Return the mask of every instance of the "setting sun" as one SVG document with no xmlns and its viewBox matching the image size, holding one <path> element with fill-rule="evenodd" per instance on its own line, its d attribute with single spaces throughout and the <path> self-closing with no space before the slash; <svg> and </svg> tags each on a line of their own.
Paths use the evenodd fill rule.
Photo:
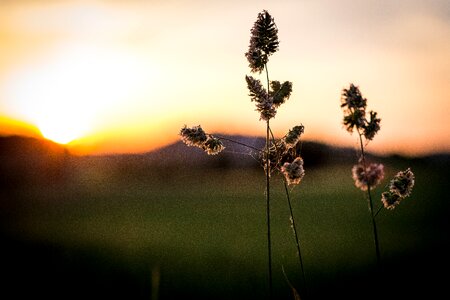
<svg viewBox="0 0 450 300">
<path fill-rule="evenodd" d="M 81 136 L 85 133 L 88 128 L 83 128 L 83 124 L 80 124 L 75 115 L 70 116 L 70 113 L 62 115 L 61 112 L 52 113 L 50 110 L 48 117 L 39 120 L 38 127 L 45 138 L 49 139 L 61 144 L 66 144 L 72 141 Z"/>
<path fill-rule="evenodd" d="M 98 47 L 78 45 L 72 45 L 56 50 L 56 55 L 44 59 L 42 63 L 30 68 L 22 69 L 12 81 L 9 95 L 15 99 L 15 107 L 25 118 L 38 127 L 44 137 L 59 143 L 66 144 L 89 133 L 93 126 L 99 124 L 103 116 L 116 107 L 118 103 L 125 101 L 137 90 L 144 77 L 142 68 L 130 53 Z"/>
<path fill-rule="evenodd" d="M 449 262 L 450 242 L 449 227 L 450 113 L 450 0 L 312 0 L 185 1 L 167 0 L 0 0 L 0 259 L 3 273 L 1 294 L 17 298 L 76 299 L 89 295 L 101 299 L 266 299 L 391 298 L 434 299 L 447 292 L 447 278 L 440 275 Z"/>
<path fill-rule="evenodd" d="M 263 123 L 254 118 L 253 104 L 248 100 L 244 76 L 249 75 L 245 55 L 249 45 L 249 28 L 262 3 L 250 1 L 236 10 L 236 3 L 196 1 L 175 5 L 170 1 L 69 1 L 0 1 L 0 117 L 26 123 L 48 139 L 65 144 L 72 151 L 87 153 L 136 152 L 148 151 L 178 140 L 180 126 L 202 124 L 208 131 L 232 134 L 259 135 Z M 275 16 L 280 34 L 280 54 L 275 57 L 271 68 L 272 80 L 290 80 L 293 84 L 293 96 L 278 113 L 275 135 L 283 135 L 287 129 L 300 122 L 305 125 L 305 138 L 334 145 L 353 146 L 356 137 L 347 135 L 342 129 L 342 112 L 339 106 L 341 90 L 352 82 L 360 87 L 382 119 L 382 135 L 370 145 L 370 151 L 387 154 L 398 153 L 412 155 L 450 150 L 449 87 L 450 71 L 448 55 L 450 48 L 450 24 L 442 13 L 446 7 L 441 0 L 427 1 L 411 0 L 414 4 L 405 5 L 402 1 L 378 6 L 376 1 L 344 2 L 319 1 L 290 1 L 282 4 L 269 0 L 264 6 Z M 13 133 L 12 127 L 0 124 L 0 134 Z"/>
</svg>

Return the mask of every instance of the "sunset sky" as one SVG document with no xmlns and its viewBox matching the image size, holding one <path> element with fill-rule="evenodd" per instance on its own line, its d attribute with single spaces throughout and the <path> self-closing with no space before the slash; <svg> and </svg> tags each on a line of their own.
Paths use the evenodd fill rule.
<svg viewBox="0 0 450 300">
<path fill-rule="evenodd" d="M 265 127 L 248 96 L 245 78 L 250 72 L 244 53 L 248 50 L 251 28 L 259 12 L 265 9 L 274 17 L 279 31 L 280 49 L 270 59 L 268 67 L 270 79 L 293 82 L 293 93 L 287 103 L 281 106 L 271 124 L 274 134 L 283 135 L 292 127 L 301 123 L 305 126 L 305 139 L 347 146 L 356 145 L 356 135 L 349 135 L 343 127 L 340 94 L 342 89 L 354 82 L 368 100 L 368 109 L 377 111 L 382 120 L 380 132 L 368 146 L 369 151 L 412 155 L 443 151 L 450 152 L 450 2 L 446 0 L 386 0 L 336 1 L 332 0 L 262 1 L 173 1 L 153 0 L 55 1 L 1 0 L 0 5 L 0 134 L 32 134 L 39 131 L 46 137 L 62 143 L 70 142 L 67 147 L 79 153 L 145 152 L 177 140 L 180 127 L 201 124 L 205 131 L 238 134 L 263 135 Z"/>
</svg>

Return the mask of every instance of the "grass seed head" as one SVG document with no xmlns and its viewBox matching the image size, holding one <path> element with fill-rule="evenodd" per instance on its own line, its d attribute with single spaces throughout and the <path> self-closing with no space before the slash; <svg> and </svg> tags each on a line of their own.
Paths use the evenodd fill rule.
<svg viewBox="0 0 450 300">
<path fill-rule="evenodd" d="M 303 177 L 304 177 L 305 173 L 303 166 L 303 159 L 300 157 L 296 157 L 292 163 L 287 162 L 283 164 L 282 168 L 281 166 L 281 171 L 285 177 L 289 185 L 295 185 L 299 184 Z"/>
<path fill-rule="evenodd" d="M 256 73 L 256 72 L 261 73 L 268 61 L 268 57 L 277 51 L 279 47 L 278 34 L 278 30 L 274 21 L 274 18 L 264 9 L 258 16 L 251 30 L 251 35 L 249 49 L 245 54 L 248 61 L 251 72 Z"/>
<path fill-rule="evenodd" d="M 378 185 L 384 178 L 384 166 L 381 164 L 371 163 L 365 170 L 363 165 L 360 163 L 353 166 L 352 171 L 352 176 L 355 182 L 355 186 L 359 188 L 364 191 L 367 191 L 369 186 L 372 188 Z"/>
</svg>

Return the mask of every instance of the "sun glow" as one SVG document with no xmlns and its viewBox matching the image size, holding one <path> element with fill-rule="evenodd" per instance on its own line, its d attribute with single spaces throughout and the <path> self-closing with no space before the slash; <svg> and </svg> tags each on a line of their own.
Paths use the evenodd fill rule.
<svg viewBox="0 0 450 300">
<path fill-rule="evenodd" d="M 149 75 L 145 65 L 131 52 L 120 52 L 115 49 L 90 46 L 71 45 L 58 50 L 55 55 L 43 60 L 40 64 L 21 70 L 17 75 L 10 86 L 10 95 L 14 100 L 15 109 L 30 122 L 38 127 L 44 137 L 59 143 L 66 144 L 90 133 L 104 121 L 106 115 L 117 108 L 119 103 L 130 100 L 142 86 L 143 81 L 148 79 Z"/>
<path fill-rule="evenodd" d="M 66 144 L 80 137 L 86 133 L 89 128 L 87 124 L 81 124 L 77 117 L 81 114 L 78 112 L 68 112 L 63 114 L 60 110 L 55 113 L 49 111 L 48 113 L 51 117 L 39 119 L 37 125 L 40 130 L 42 134 L 45 138 L 49 139 L 61 144 Z"/>
</svg>

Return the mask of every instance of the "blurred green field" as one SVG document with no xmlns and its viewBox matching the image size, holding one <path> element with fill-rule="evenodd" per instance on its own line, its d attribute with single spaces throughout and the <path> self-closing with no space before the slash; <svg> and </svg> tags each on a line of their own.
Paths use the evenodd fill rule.
<svg viewBox="0 0 450 300">
<path fill-rule="evenodd" d="M 3 191 L 1 232 L 3 244 L 1 251 L 3 270 L 9 277 L 3 281 L 3 290 L 21 295 L 60 299 L 95 297 L 102 298 L 141 299 L 268 299 L 265 182 L 263 170 L 254 169 L 220 169 L 158 168 L 139 171 L 113 169 L 106 164 L 94 164 L 82 161 L 71 165 L 72 176 L 63 182 L 41 185 L 31 185 Z M 383 298 L 398 293 L 410 299 L 424 292 L 430 295 L 443 292 L 448 277 L 438 276 L 434 270 L 448 271 L 448 165 L 398 159 L 385 161 L 386 176 L 381 186 L 373 192 L 377 208 L 381 205 L 380 195 L 388 181 L 397 171 L 411 167 L 417 177 L 413 194 L 392 211 L 382 210 L 377 218 L 384 273 L 377 273 L 371 223 L 365 194 L 354 187 L 351 175 L 351 165 L 331 165 L 308 169 L 302 183 L 291 192 L 292 202 L 299 233 L 307 283 L 302 282 L 283 184 L 279 176 L 272 177 L 272 226 L 274 293 L 277 299 L 294 299 L 282 272 L 282 268 L 304 299 L 327 299 L 331 296 L 362 299 Z"/>
</svg>

